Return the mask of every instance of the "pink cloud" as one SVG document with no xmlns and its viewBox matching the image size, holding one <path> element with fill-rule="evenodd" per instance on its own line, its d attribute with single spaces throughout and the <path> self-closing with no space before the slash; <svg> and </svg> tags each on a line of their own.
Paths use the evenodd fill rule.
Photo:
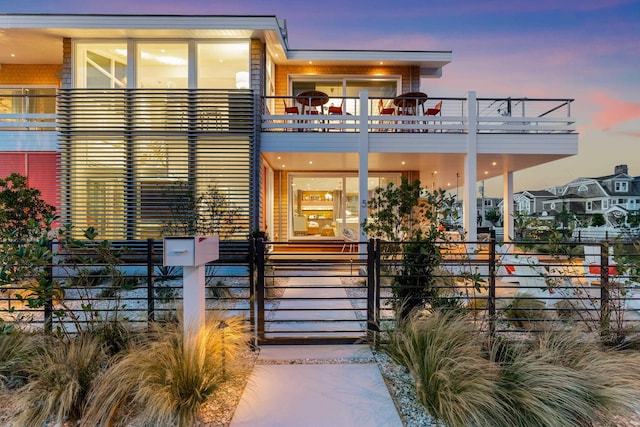
<svg viewBox="0 0 640 427">
<path fill-rule="evenodd" d="M 624 101 L 613 98 L 602 92 L 596 92 L 590 96 L 591 103 L 600 107 L 595 111 L 591 121 L 594 127 L 603 130 L 608 130 L 614 128 L 618 125 L 633 120 L 640 119 L 640 103 Z"/>
</svg>

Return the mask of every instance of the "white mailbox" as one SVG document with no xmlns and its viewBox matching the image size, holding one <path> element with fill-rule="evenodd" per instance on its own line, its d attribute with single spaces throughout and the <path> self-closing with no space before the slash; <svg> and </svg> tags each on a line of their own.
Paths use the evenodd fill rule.
<svg viewBox="0 0 640 427">
<path fill-rule="evenodd" d="M 166 266 L 199 266 L 218 259 L 219 257 L 219 236 L 166 236 L 164 239 L 163 264 Z"/>
</svg>

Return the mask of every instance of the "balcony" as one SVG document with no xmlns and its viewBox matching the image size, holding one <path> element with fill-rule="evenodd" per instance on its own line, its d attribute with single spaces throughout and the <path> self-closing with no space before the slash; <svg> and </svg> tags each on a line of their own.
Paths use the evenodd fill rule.
<svg viewBox="0 0 640 427">
<path fill-rule="evenodd" d="M 427 102 L 431 107 L 442 101 L 442 108 L 437 115 L 424 115 L 428 108 L 422 109 L 418 108 L 417 114 L 399 114 L 400 107 L 393 107 L 394 99 L 347 97 L 341 98 L 342 114 L 327 114 L 328 107 L 324 105 L 311 110 L 312 114 L 296 103 L 296 97 L 263 97 L 261 132 L 357 132 L 432 133 L 449 133 L 466 134 L 472 129 L 479 134 L 566 134 L 575 133 L 575 122 L 571 115 L 571 104 L 574 99 L 489 98 L 476 98 L 470 110 L 468 98 L 430 98 Z M 285 113 L 282 105 L 298 106 L 298 113 Z M 380 114 L 385 110 L 391 110 L 392 114 Z"/>
<path fill-rule="evenodd" d="M 0 93 L 0 151 L 55 151 L 57 138 L 57 117 L 55 113 L 56 96 L 49 94 L 30 94 Z"/>
</svg>

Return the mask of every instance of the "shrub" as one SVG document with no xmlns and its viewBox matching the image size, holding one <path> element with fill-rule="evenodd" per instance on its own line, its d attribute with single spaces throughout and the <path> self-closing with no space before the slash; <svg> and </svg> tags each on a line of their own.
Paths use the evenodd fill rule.
<svg viewBox="0 0 640 427">
<path fill-rule="evenodd" d="M 134 419 L 143 420 L 146 425 L 166 425 L 191 426 L 195 422 L 201 404 L 226 380 L 239 373 L 237 363 L 241 348 L 247 344 L 248 338 L 243 320 L 239 318 L 224 318 L 214 315 L 193 341 L 184 342 L 181 322 L 157 325 L 149 340 L 136 345 L 101 375 L 92 394 L 83 425 L 119 425 Z"/>
<path fill-rule="evenodd" d="M 39 342 L 38 337 L 18 329 L 14 329 L 0 334 L 0 382 L 4 388 L 11 388 L 25 384 L 27 376 L 26 367 L 30 357 L 35 355 L 39 346 Z"/>
<path fill-rule="evenodd" d="M 43 425 L 47 422 L 53 422 L 61 424 L 66 421 L 75 422 L 80 419 L 89 393 L 99 372 L 107 365 L 107 357 L 103 344 L 99 339 L 87 334 L 81 334 L 70 339 L 53 339 L 49 340 L 39 354 L 33 357 L 27 367 L 28 383 L 17 392 L 17 402 L 16 420 L 17 425 Z"/>
<path fill-rule="evenodd" d="M 515 298 L 506 309 L 505 315 L 514 326 L 518 328 L 533 329 L 537 329 L 542 326 L 542 322 L 545 318 L 545 303 L 535 298 L 531 295 L 524 294 L 522 297 Z"/>
<path fill-rule="evenodd" d="M 495 390 L 498 378 L 498 369 L 484 357 L 479 335 L 474 332 L 472 326 L 460 316 L 435 311 L 432 315 L 423 318 L 413 315 L 396 330 L 390 334 L 390 338 L 383 348 L 395 361 L 407 367 L 415 382 L 417 395 L 430 414 L 450 426 L 489 425 L 496 425 L 495 420 L 507 416 L 504 412 L 508 409 L 497 399 Z"/>
</svg>

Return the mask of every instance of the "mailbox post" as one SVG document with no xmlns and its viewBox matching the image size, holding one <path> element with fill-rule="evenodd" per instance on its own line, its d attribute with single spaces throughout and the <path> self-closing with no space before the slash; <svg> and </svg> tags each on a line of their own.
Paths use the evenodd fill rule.
<svg viewBox="0 0 640 427">
<path fill-rule="evenodd" d="M 166 236 L 163 242 L 163 265 L 168 266 L 183 266 L 183 309 L 185 338 L 189 336 L 194 337 L 205 324 L 205 263 L 219 259 L 219 236 Z"/>
</svg>

